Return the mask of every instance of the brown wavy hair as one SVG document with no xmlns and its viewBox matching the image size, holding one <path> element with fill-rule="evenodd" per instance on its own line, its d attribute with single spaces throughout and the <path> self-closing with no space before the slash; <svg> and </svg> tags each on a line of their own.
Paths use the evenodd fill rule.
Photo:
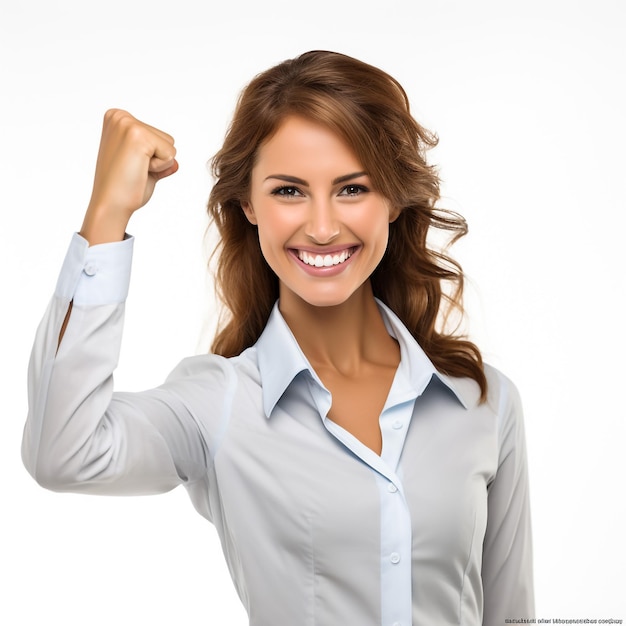
<svg viewBox="0 0 626 626">
<path fill-rule="evenodd" d="M 212 170 L 216 181 L 209 198 L 208 212 L 221 237 L 217 248 L 216 291 L 226 308 L 226 316 L 222 316 L 212 346 L 213 351 L 224 356 L 234 356 L 255 343 L 262 332 L 278 295 L 278 280 L 261 253 L 256 227 L 248 223 L 241 204 L 249 199 L 252 170 L 259 146 L 273 135 L 287 115 L 298 115 L 328 127 L 350 145 L 366 170 L 375 188 L 401 211 L 399 217 L 391 223 L 387 251 L 370 278 L 374 294 L 398 315 L 440 372 L 450 375 L 475 379 L 481 389 L 481 401 L 486 397 L 487 385 L 480 352 L 476 345 L 447 328 L 452 312 L 462 316 L 463 273 L 460 265 L 446 254 L 446 248 L 435 250 L 426 240 L 432 228 L 447 231 L 450 245 L 468 232 L 466 222 L 460 215 L 436 207 L 440 197 L 440 181 L 436 169 L 426 162 L 426 151 L 437 144 L 437 137 L 418 124 L 411 115 L 407 95 L 399 82 L 380 69 L 345 55 L 324 51 L 313 51 L 283 62 L 256 76 L 242 92 L 222 148 L 212 159 Z"/>
</svg>

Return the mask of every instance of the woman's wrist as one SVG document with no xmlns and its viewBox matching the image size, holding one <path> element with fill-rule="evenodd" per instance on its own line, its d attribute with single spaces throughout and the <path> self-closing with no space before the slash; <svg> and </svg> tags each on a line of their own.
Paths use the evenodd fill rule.
<svg viewBox="0 0 626 626">
<path fill-rule="evenodd" d="M 88 241 L 90 246 L 107 243 L 122 241 L 124 237 L 130 216 L 113 216 L 106 211 L 94 207 L 90 207 L 86 214 L 79 234 Z"/>
</svg>

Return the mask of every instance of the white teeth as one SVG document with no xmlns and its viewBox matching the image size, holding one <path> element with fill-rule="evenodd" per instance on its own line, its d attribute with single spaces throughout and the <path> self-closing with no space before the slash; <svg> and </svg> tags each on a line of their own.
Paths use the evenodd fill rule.
<svg viewBox="0 0 626 626">
<path fill-rule="evenodd" d="M 332 255 L 330 254 L 323 255 L 309 253 L 305 251 L 298 251 L 298 258 L 303 262 L 308 265 L 316 267 L 328 267 L 342 263 L 346 261 L 351 256 L 352 252 L 349 250 L 345 250 L 340 253 Z"/>
</svg>

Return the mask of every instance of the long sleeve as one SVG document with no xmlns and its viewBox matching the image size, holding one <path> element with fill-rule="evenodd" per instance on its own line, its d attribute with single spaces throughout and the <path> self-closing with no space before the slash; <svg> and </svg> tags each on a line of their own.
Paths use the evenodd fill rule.
<svg viewBox="0 0 626 626">
<path fill-rule="evenodd" d="M 38 329 L 29 366 L 29 412 L 24 431 L 22 454 L 25 467 L 41 485 L 53 490 L 125 495 L 163 492 L 181 484 L 190 484 L 205 477 L 210 455 L 208 438 L 203 430 L 208 421 L 202 410 L 211 403 L 207 398 L 211 388 L 224 389 L 224 371 L 219 357 L 184 360 L 161 387 L 141 393 L 113 393 L 113 373 L 118 361 L 133 244 L 132 240 L 91 247 L 80 236 L 74 235 L 52 300 Z M 62 342 L 58 345 L 59 332 L 71 301 L 72 310 Z"/>
<path fill-rule="evenodd" d="M 505 619 L 534 618 L 534 600 L 531 526 L 526 449 L 521 402 L 517 390 L 509 380 L 499 374 L 501 384 L 498 402 L 499 427 L 498 431 L 499 459 L 497 474 L 488 489 L 488 521 L 484 543 L 482 572 L 484 593 L 484 626 L 499 626 L 505 623 Z"/>
</svg>

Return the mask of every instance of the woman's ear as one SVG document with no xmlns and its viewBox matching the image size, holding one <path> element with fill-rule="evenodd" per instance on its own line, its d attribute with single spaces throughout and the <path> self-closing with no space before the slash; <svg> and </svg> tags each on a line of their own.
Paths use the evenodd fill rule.
<svg viewBox="0 0 626 626">
<path fill-rule="evenodd" d="M 256 215 L 255 215 L 253 207 L 249 201 L 242 201 L 241 204 L 244 213 L 250 223 L 254 225 L 257 225 Z"/>
<path fill-rule="evenodd" d="M 391 206 L 389 210 L 389 223 L 393 222 L 399 217 L 401 213 L 401 209 L 399 207 L 395 206 Z"/>
</svg>

